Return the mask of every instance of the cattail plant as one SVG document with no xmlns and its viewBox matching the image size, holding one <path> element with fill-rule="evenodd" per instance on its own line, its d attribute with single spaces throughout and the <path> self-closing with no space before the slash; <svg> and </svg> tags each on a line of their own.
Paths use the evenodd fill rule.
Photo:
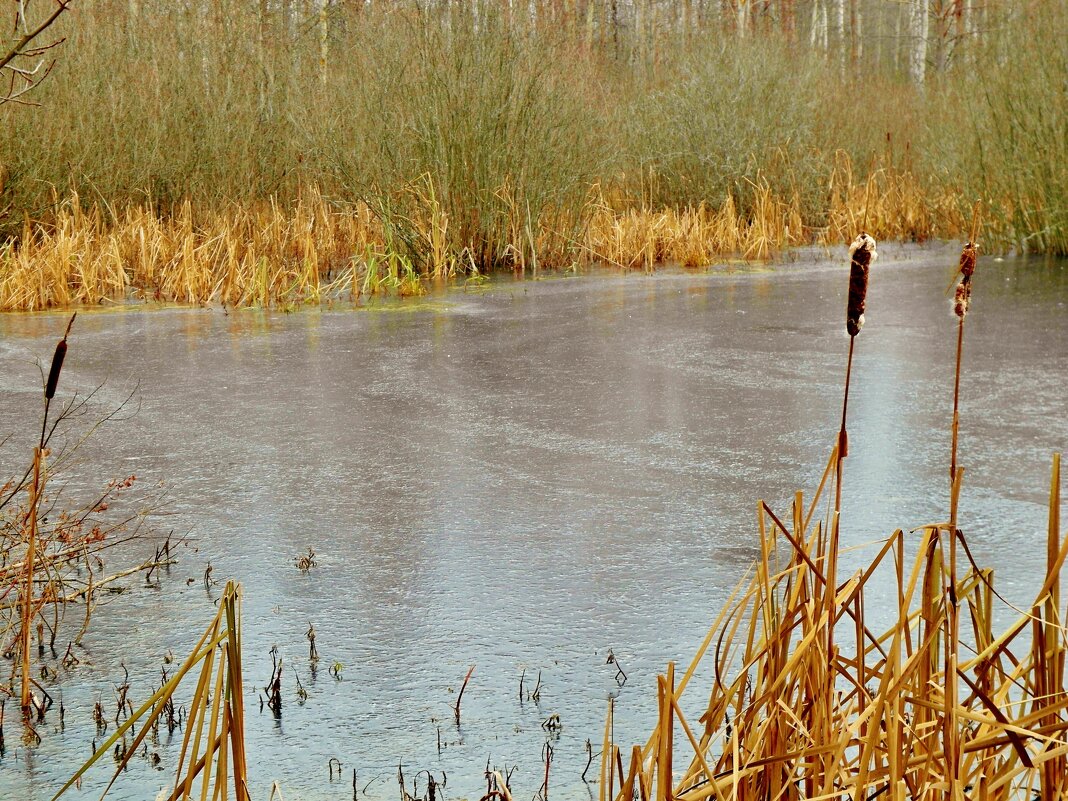
<svg viewBox="0 0 1068 801">
<path fill-rule="evenodd" d="M 843 404 L 842 422 L 839 438 L 839 461 L 848 455 L 848 439 L 846 431 L 846 419 L 851 370 L 855 339 L 863 327 L 870 266 L 877 259 L 876 242 L 872 237 L 862 232 L 852 243 L 849 248 L 850 262 L 850 275 L 847 302 L 846 329 L 850 337 Z"/>
<path fill-rule="evenodd" d="M 847 296 L 846 329 L 850 337 L 844 386 L 841 425 L 834 457 L 835 479 L 834 513 L 830 522 L 824 564 L 826 579 L 820 592 L 826 617 L 825 631 L 822 639 L 825 643 L 828 662 L 835 652 L 835 636 L 833 611 L 837 585 L 837 568 L 839 544 L 842 485 L 842 462 L 848 454 L 847 411 L 855 341 L 863 326 L 870 267 L 877 257 L 875 239 L 862 231 L 850 245 L 850 276 Z M 816 686 L 830 696 L 835 692 L 836 673 L 828 667 Z M 833 722 L 830 715 L 823 715 L 819 721 L 822 737 L 829 739 L 832 735 Z"/>
<path fill-rule="evenodd" d="M 950 591 L 944 625 L 947 646 L 944 653 L 946 685 L 944 700 L 944 718 L 948 788 L 953 798 L 960 784 L 960 752 L 961 736 L 955 702 L 958 690 L 957 671 L 959 660 L 959 610 L 957 558 L 958 530 L 958 508 L 963 472 L 957 463 L 959 424 L 959 409 L 964 323 L 970 305 L 973 274 L 976 266 L 977 250 L 976 238 L 979 219 L 977 202 L 974 212 L 970 239 L 962 248 L 959 267 L 961 277 L 954 294 L 953 309 L 958 321 L 951 436 L 950 482 L 949 557 L 948 575 Z"/>
<path fill-rule="evenodd" d="M 21 707 L 25 712 L 31 708 L 31 655 L 30 650 L 31 626 L 35 611 L 33 584 L 35 575 L 38 520 L 38 511 L 47 478 L 45 463 L 45 443 L 50 404 L 56 392 L 67 348 L 67 338 L 76 317 L 76 312 L 70 320 L 63 338 L 57 345 L 46 381 L 44 396 L 44 410 L 39 445 L 34 449 L 33 476 L 29 489 L 29 506 L 26 517 L 27 545 L 24 566 L 24 586 L 22 602 L 20 641 L 21 651 Z"/>
<path fill-rule="evenodd" d="M 835 588 L 824 568 L 820 540 L 824 522 L 814 519 L 836 465 L 833 455 L 812 498 L 797 494 L 789 514 L 779 516 L 763 501 L 757 508 L 761 556 L 727 601 L 677 682 L 671 669 L 657 680 L 657 712 L 649 714 L 650 738 L 633 748 L 629 766 L 604 759 L 602 787 L 614 788 L 609 800 L 740 801 L 838 799 L 1017 801 L 1064 798 L 1068 787 L 1068 695 L 1065 691 L 1065 653 L 1059 589 L 1068 546 L 1060 525 L 1060 458 L 1054 457 L 1050 488 L 1047 565 L 1031 604 L 1022 609 L 1004 606 L 1015 618 L 1004 632 L 994 630 L 995 604 L 1000 599 L 992 571 L 976 563 L 958 533 L 969 570 L 951 586 L 941 523 L 908 533 L 901 529 L 873 545 L 876 555 Z M 958 663 L 945 658 L 957 648 L 944 634 L 956 600 L 972 642 Z M 838 625 L 843 648 L 827 653 L 821 627 Z M 875 630 L 864 609 L 879 599 L 888 628 Z M 707 688 L 709 694 L 689 699 L 695 686 Z M 884 607 L 888 582 L 896 602 Z M 824 679 L 828 672 L 837 678 L 829 693 Z M 820 599 L 829 593 L 832 602 L 825 610 Z"/>
<path fill-rule="evenodd" d="M 956 478 L 959 422 L 959 402 L 964 323 L 970 307 L 972 287 L 972 277 L 975 271 L 978 247 L 976 240 L 979 222 L 977 202 L 974 214 L 970 239 L 962 248 L 959 266 L 960 279 L 954 292 L 953 310 L 958 322 L 953 408 L 950 474 L 951 489 Z"/>
</svg>

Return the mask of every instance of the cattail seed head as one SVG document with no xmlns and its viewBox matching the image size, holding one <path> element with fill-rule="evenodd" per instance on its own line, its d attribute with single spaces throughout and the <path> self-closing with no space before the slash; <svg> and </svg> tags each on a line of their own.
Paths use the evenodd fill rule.
<svg viewBox="0 0 1068 801">
<path fill-rule="evenodd" d="M 959 318 L 963 319 L 969 310 L 971 291 L 971 284 L 970 277 L 965 277 L 957 286 L 954 301 L 954 312 Z"/>
<path fill-rule="evenodd" d="M 971 280 L 975 270 L 977 254 L 977 244 L 968 241 L 963 247 L 960 259 L 960 271 L 962 277 L 956 288 L 953 306 L 955 315 L 962 320 L 969 311 L 971 292 Z"/>
<path fill-rule="evenodd" d="M 77 315 L 76 311 L 68 323 L 63 339 L 57 345 L 50 368 L 45 389 L 45 398 L 49 400 L 53 399 L 57 388 L 60 375 L 67 348 L 67 339 Z"/>
<path fill-rule="evenodd" d="M 977 254 L 977 245 L 972 242 L 968 242 L 963 247 L 960 259 L 960 271 L 966 279 L 971 277 L 975 270 Z"/>
<path fill-rule="evenodd" d="M 877 259 L 875 239 L 865 233 L 861 233 L 850 246 L 849 251 L 851 261 L 847 308 L 846 328 L 850 336 L 856 336 L 863 326 L 866 297 L 870 265 Z"/>
<path fill-rule="evenodd" d="M 67 347 L 66 338 L 57 343 L 46 384 L 45 397 L 50 400 L 54 397 L 57 387 Z"/>
</svg>

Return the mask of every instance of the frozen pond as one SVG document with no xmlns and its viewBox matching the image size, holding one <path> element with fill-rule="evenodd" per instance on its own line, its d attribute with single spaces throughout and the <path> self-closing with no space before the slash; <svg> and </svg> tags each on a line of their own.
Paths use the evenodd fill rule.
<svg viewBox="0 0 1068 801">
<path fill-rule="evenodd" d="M 247 731 L 253 797 L 263 799 L 276 778 L 289 800 L 349 799 L 354 767 L 361 798 L 397 798 L 396 770 L 446 772 L 448 798 L 480 798 L 485 766 L 512 767 L 516 798 L 532 797 L 542 780 L 543 720 L 560 714 L 550 786 L 555 799 L 588 799 L 598 788 L 581 783 L 587 737 L 599 751 L 607 697 L 616 693 L 616 742 L 643 742 L 655 715 L 655 676 L 671 658 L 686 663 L 731 588 L 757 553 L 754 514 L 758 498 L 785 510 L 795 489 L 814 490 L 837 430 L 847 338 L 844 325 L 847 260 L 803 258 L 770 271 L 601 275 L 512 283 L 357 311 L 122 310 L 78 315 L 60 395 L 106 383 L 100 400 L 115 404 L 139 381 L 140 413 L 95 433 L 73 478 L 96 481 L 132 473 L 170 487 L 170 513 L 158 526 L 190 532 L 194 544 L 156 590 L 135 577 L 93 620 L 82 665 L 62 678 L 55 692 L 67 708 L 63 732 L 53 712 L 37 748 L 27 748 L 9 701 L 6 752 L 0 760 L 0 798 L 46 801 L 91 751 L 93 701 L 113 710 L 121 660 L 130 671 L 134 706 L 156 687 L 165 653 L 184 654 L 216 609 L 201 577 L 209 559 L 216 577 L 244 582 Z M 965 343 L 961 461 L 967 468 L 961 518 L 978 560 L 994 564 L 1006 593 L 1026 597 L 1043 556 L 1050 455 L 1068 444 L 1068 263 L 982 258 Z M 857 341 L 844 491 L 844 538 L 854 544 L 945 517 L 955 324 L 945 292 L 958 249 L 886 249 L 872 272 L 866 327 Z M 16 434 L 0 452 L 1 476 L 23 469 L 39 417 L 39 376 L 32 360 L 49 358 L 66 315 L 0 315 L 0 433 Z M 171 777 L 175 744 L 159 743 L 163 772 L 137 758 L 109 797 L 150 800 Z M 269 678 L 274 644 L 285 661 L 282 718 L 260 710 L 255 695 Z M 110 776 L 107 759 L 72 797 L 97 798 Z M 455 691 L 470 665 L 478 666 L 463 699 L 463 726 L 452 724 Z M 304 633 L 313 622 L 322 661 L 313 677 Z M 519 701 L 522 670 L 529 688 L 541 672 L 541 702 Z M 611 647 L 630 678 L 621 690 L 605 660 Z M 319 566 L 301 574 L 293 560 L 311 546 Z M 310 696 L 299 705 L 292 671 L 297 671 Z M 344 765 L 341 781 L 327 779 L 332 757 Z M 344 666 L 338 681 L 327 670 L 336 661 Z"/>
</svg>

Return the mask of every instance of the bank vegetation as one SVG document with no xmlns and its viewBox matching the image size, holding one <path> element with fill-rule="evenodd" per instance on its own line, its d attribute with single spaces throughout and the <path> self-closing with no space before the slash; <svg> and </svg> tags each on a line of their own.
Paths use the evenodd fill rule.
<svg viewBox="0 0 1068 801">
<path fill-rule="evenodd" d="M 679 3 L 637 2 L 478 3 L 112 2 L 85 0 L 63 14 L 48 33 L 64 38 L 50 74 L 24 102 L 0 108 L 0 309 L 23 309 L 140 299 L 256 305 L 360 299 L 376 292 L 419 293 L 430 279 L 506 270 L 527 274 L 599 264 L 644 270 L 666 261 L 701 267 L 725 256 L 761 260 L 788 246 L 849 241 L 862 219 L 875 237 L 909 240 L 959 236 L 975 200 L 981 202 L 988 249 L 1068 253 L 1068 122 L 1065 118 L 1068 12 L 1058 3 L 922 4 L 926 29 L 902 5 L 862 2 Z"/>
</svg>

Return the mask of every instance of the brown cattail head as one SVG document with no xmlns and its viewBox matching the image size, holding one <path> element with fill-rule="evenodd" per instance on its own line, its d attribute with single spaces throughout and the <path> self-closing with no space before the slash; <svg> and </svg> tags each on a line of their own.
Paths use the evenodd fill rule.
<svg viewBox="0 0 1068 801">
<path fill-rule="evenodd" d="M 45 398 L 49 400 L 54 398 L 67 348 L 67 339 L 76 316 L 76 312 L 70 320 L 63 338 L 57 345 L 50 368 L 46 384 L 45 393 Z"/>
<path fill-rule="evenodd" d="M 976 267 L 977 245 L 972 242 L 968 242 L 963 247 L 960 259 L 960 270 L 962 277 L 957 286 L 954 299 L 954 312 L 962 321 L 969 310 L 971 293 L 971 280 Z"/>
<path fill-rule="evenodd" d="M 54 396 L 56 391 L 61 370 L 67 348 L 66 339 L 59 341 L 56 347 L 47 380 L 45 392 L 45 398 L 51 400 Z"/>
<path fill-rule="evenodd" d="M 847 308 L 847 330 L 850 336 L 856 336 L 860 331 L 864 323 L 864 315 L 870 265 L 877 259 L 875 239 L 865 233 L 861 233 L 852 243 L 849 250 L 851 261 Z"/>
<path fill-rule="evenodd" d="M 964 278 L 957 286 L 954 301 L 954 312 L 959 318 L 963 319 L 966 315 L 969 309 L 971 292 L 971 283 L 970 278 Z"/>
<path fill-rule="evenodd" d="M 966 279 L 971 277 L 975 270 L 977 254 L 977 245 L 972 242 L 968 242 L 963 247 L 960 259 L 960 271 Z"/>
</svg>

